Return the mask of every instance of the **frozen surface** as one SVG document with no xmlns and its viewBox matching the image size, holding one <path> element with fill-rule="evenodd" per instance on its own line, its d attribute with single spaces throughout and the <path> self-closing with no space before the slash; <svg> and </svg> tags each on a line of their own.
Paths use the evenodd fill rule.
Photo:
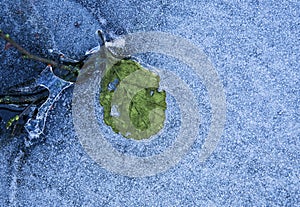
<svg viewBox="0 0 300 207">
<path fill-rule="evenodd" d="M 83 149 L 74 131 L 71 108 L 72 100 L 72 87 L 66 90 L 50 112 L 41 143 L 29 149 L 23 147 L 23 136 L 12 138 L 9 143 L 0 148 L 0 206 L 247 206 L 300 206 L 300 84 L 299 80 L 300 74 L 299 62 L 300 58 L 300 3 L 296 1 L 167 1 L 106 1 L 101 3 L 97 0 L 88 1 L 82 0 L 73 1 L 43 0 L 12 1 L 2 0 L 0 11 L 0 28 L 8 32 L 19 43 L 36 54 L 48 56 L 47 49 L 58 49 L 75 59 L 98 43 L 94 33 L 96 29 L 102 29 L 112 38 L 117 35 L 140 31 L 163 31 L 186 38 L 204 50 L 220 76 L 226 93 L 227 119 L 223 135 L 217 148 L 210 158 L 202 163 L 197 158 L 209 127 L 210 119 L 210 107 L 204 85 L 189 72 L 189 68 L 174 60 L 150 54 L 141 57 L 149 64 L 156 67 L 170 69 L 190 85 L 198 101 L 202 122 L 199 137 L 190 150 L 177 166 L 155 176 L 143 178 L 131 178 L 111 173 L 94 162 Z M 0 91 L 4 91 L 9 86 L 37 76 L 45 65 L 23 60 L 14 49 L 0 52 Z M 172 133 L 177 133 L 177 122 L 166 125 L 171 128 L 169 141 L 165 142 L 151 153 L 151 145 L 145 151 L 140 151 L 141 145 L 131 148 L 129 143 L 114 142 L 116 148 L 130 154 L 146 154 L 157 153 L 172 142 Z M 5 139 L 9 136 L 2 131 L 0 139 Z M 171 97 L 168 103 L 176 109 Z M 176 112 L 170 118 L 178 119 Z M 4 48 L 4 43 L 1 39 L 0 48 Z M 112 135 L 111 142 L 119 137 Z M 1 117 L 6 112 L 0 109 Z"/>
</svg>

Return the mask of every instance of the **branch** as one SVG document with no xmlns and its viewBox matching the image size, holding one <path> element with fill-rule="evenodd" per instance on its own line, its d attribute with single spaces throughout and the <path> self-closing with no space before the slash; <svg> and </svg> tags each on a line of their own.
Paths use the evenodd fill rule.
<svg viewBox="0 0 300 207">
<path fill-rule="evenodd" d="M 5 34 L 1 29 L 0 31 L 0 37 L 9 43 L 14 47 L 22 54 L 24 58 L 30 59 L 44 63 L 52 66 L 55 67 L 70 71 L 70 68 L 67 66 L 59 63 L 52 60 L 46 59 L 47 58 L 42 58 L 32 54 L 26 50 L 17 43 L 12 39 L 11 39 L 9 34 Z"/>
</svg>

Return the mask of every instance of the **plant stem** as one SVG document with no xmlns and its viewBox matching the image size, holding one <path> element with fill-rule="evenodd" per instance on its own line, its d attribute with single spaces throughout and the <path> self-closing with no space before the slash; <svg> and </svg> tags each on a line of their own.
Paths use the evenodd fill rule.
<svg viewBox="0 0 300 207">
<path fill-rule="evenodd" d="M 70 71 L 70 68 L 67 66 L 59 63 L 52 60 L 46 59 L 47 58 L 42 58 L 32 54 L 26 50 L 17 43 L 11 38 L 9 34 L 5 34 L 1 29 L 0 32 L 0 37 L 11 44 L 14 47 L 26 58 L 41 62 L 53 66 L 51 67 L 55 67 L 63 69 Z"/>
</svg>

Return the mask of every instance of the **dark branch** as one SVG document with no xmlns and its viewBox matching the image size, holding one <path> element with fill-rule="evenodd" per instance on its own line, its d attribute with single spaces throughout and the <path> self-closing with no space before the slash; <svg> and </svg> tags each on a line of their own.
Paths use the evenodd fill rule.
<svg viewBox="0 0 300 207">
<path fill-rule="evenodd" d="M 9 43 L 14 47 L 22 54 L 24 58 L 30 59 L 44 63 L 53 67 L 59 68 L 70 71 L 71 70 L 70 67 L 59 63 L 52 60 L 40 57 L 37 56 L 32 54 L 26 50 L 17 43 L 11 38 L 9 34 L 5 34 L 1 29 L 0 31 L 0 37 Z"/>
</svg>

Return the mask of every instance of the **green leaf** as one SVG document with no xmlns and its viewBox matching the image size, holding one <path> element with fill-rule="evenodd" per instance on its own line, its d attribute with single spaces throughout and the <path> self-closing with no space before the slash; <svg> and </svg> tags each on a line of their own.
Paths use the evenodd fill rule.
<svg viewBox="0 0 300 207">
<path fill-rule="evenodd" d="M 158 89 L 160 79 L 158 75 L 145 69 L 138 63 L 132 60 L 120 60 L 110 68 L 106 72 L 101 81 L 100 103 L 104 109 L 104 122 L 111 127 L 116 133 L 120 132 L 124 137 L 136 139 L 145 139 L 159 132 L 163 126 L 165 118 L 165 111 L 167 106 L 166 101 L 166 92 L 164 91 L 159 92 Z M 117 110 L 117 116 L 113 114 L 113 104 Z M 113 89 L 111 86 L 115 84 L 117 79 L 117 83 Z"/>
</svg>

